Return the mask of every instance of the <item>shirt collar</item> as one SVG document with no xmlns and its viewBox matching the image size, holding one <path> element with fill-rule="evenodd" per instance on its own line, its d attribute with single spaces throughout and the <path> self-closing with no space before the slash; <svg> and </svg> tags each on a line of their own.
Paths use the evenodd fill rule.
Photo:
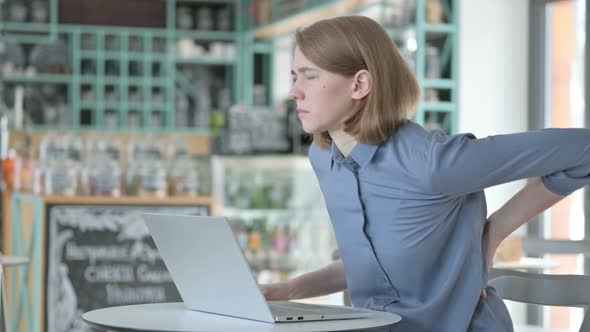
<svg viewBox="0 0 590 332">
<path fill-rule="evenodd" d="M 373 158 L 379 146 L 380 145 L 374 144 L 357 143 L 350 153 L 348 157 L 344 157 L 334 142 L 332 142 L 331 147 L 331 169 L 333 169 L 334 163 L 341 163 L 345 160 L 349 158 L 353 160 L 361 167 L 366 167 Z"/>
</svg>

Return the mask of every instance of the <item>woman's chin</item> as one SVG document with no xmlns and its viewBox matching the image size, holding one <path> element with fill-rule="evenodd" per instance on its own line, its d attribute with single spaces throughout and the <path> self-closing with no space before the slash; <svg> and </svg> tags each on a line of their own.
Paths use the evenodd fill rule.
<svg viewBox="0 0 590 332">
<path fill-rule="evenodd" d="M 317 129 L 318 128 L 309 128 L 309 129 L 304 126 L 303 129 L 304 132 L 310 135 L 313 135 L 322 133 L 322 131 Z"/>
<path fill-rule="evenodd" d="M 323 128 L 321 128 L 317 126 L 313 126 L 308 123 L 302 122 L 302 127 L 304 132 L 310 135 L 320 134 L 321 133 L 327 131 Z"/>
</svg>

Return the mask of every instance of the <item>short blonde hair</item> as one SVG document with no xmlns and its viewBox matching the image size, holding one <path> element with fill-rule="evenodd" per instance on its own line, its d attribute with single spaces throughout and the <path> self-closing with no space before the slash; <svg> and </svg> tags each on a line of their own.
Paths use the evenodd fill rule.
<svg viewBox="0 0 590 332">
<path fill-rule="evenodd" d="M 319 21 L 296 32 L 296 44 L 306 58 L 319 67 L 330 72 L 349 77 L 364 69 L 371 73 L 372 85 L 369 95 L 362 100 L 358 108 L 345 122 L 344 130 L 361 143 L 378 144 L 386 140 L 406 121 L 418 102 L 420 90 L 415 76 L 384 29 L 372 19 L 362 16 L 344 16 Z M 314 141 L 322 148 L 328 148 L 333 141 L 328 132 L 314 134 Z"/>
</svg>

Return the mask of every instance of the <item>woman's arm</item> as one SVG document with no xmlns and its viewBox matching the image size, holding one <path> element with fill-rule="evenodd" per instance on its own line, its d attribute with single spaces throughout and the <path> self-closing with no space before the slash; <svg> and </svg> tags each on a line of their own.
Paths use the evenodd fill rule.
<svg viewBox="0 0 590 332">
<path fill-rule="evenodd" d="M 294 278 L 282 283 L 265 285 L 261 285 L 263 293 L 268 300 L 283 300 L 300 299 L 320 296 L 334 293 L 345 290 L 347 286 L 345 277 L 344 266 L 342 260 L 338 260 L 320 269 Z"/>
<path fill-rule="evenodd" d="M 552 192 L 559 195 L 566 195 L 590 183 L 590 129 L 550 129 L 506 135 L 499 135 L 478 139 L 469 134 L 447 136 L 437 130 L 432 133 L 431 153 L 427 156 L 426 171 L 430 176 L 426 178 L 432 192 L 457 197 L 482 190 L 489 187 L 521 179 L 540 177 L 547 188 Z"/>
<path fill-rule="evenodd" d="M 558 195 L 548 190 L 540 178 L 534 178 L 521 190 L 499 209 L 490 216 L 484 230 L 483 240 L 486 244 L 488 270 L 491 269 L 495 252 L 501 242 L 519 227 L 529 221 L 538 214 L 555 204 L 565 196 Z M 488 297 L 484 288 L 481 293 L 482 298 Z"/>
<path fill-rule="evenodd" d="M 488 264 L 490 265 L 495 251 L 501 242 L 519 227 L 529 221 L 538 214 L 555 204 L 565 196 L 558 195 L 548 190 L 539 178 L 534 178 L 521 190 L 499 209 L 490 216 L 487 225 L 487 234 L 483 234 L 487 237 Z"/>
</svg>

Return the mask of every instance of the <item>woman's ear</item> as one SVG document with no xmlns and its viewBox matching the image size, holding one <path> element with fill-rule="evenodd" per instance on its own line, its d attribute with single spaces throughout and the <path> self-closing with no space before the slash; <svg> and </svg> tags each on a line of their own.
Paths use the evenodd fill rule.
<svg viewBox="0 0 590 332">
<path fill-rule="evenodd" d="M 360 100 L 366 97 L 370 93 L 372 85 L 372 81 L 370 73 L 364 69 L 357 72 L 354 77 L 353 86 L 352 98 L 356 100 Z"/>
</svg>

